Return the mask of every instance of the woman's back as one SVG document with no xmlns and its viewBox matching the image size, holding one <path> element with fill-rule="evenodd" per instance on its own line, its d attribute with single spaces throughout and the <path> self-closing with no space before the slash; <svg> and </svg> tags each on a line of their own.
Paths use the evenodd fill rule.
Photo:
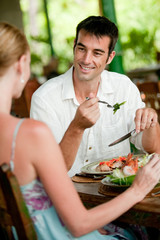
<svg viewBox="0 0 160 240">
<path fill-rule="evenodd" d="M 33 166 L 32 167 L 31 161 L 31 157 L 34 156 L 34 152 L 31 147 L 32 141 L 32 137 L 30 136 L 34 136 L 34 127 L 31 132 L 31 129 L 32 121 L 26 119 L 23 123 L 21 127 L 22 131 L 18 131 L 16 138 L 16 143 L 14 155 L 15 165 L 14 172 L 17 178 L 20 185 L 26 184 L 27 183 L 32 180 L 37 176 Z M 4 163 L 2 162 L 10 163 L 10 162 L 12 155 L 12 148 L 13 138 L 17 124 L 18 124 L 20 119 L 18 119 L 12 116 L 6 115 L 8 114 L 1 113 L 0 116 L 0 133 L 1 131 L 0 140 L 0 164 Z M 25 175 L 24 173 L 25 170 Z"/>
<path fill-rule="evenodd" d="M 34 223 L 35 228 L 39 239 L 63 239 L 58 236 L 59 232 L 62 238 L 67 234 L 62 235 L 63 225 L 60 221 L 50 199 L 47 194 L 39 178 L 34 173 L 34 171 L 31 171 L 33 174 L 26 172 L 30 171 L 32 159 L 31 158 L 31 152 L 34 156 L 34 152 L 32 150 L 32 138 L 35 138 L 34 127 L 31 127 L 32 121 L 35 123 L 34 120 L 21 119 L 17 119 L 11 116 L 5 114 L 1 114 L 0 119 L 0 133 L 1 131 L 0 140 L 0 146 L 1 144 L 0 153 L 0 164 L 7 162 L 10 166 L 12 170 L 15 174 L 19 182 L 21 190 L 30 214 Z M 29 132 L 29 128 L 31 129 L 31 133 Z M 38 127 L 35 125 L 36 129 Z"/>
<path fill-rule="evenodd" d="M 58 215 L 50 199 L 45 190 L 43 185 L 38 177 L 30 182 L 24 185 L 20 186 L 22 193 L 29 211 L 30 215 L 32 218 L 38 238 L 39 239 L 45 239 L 49 240 L 56 239 L 75 239 L 64 224 Z M 5 156 L 10 159 L 7 163 L 9 163 L 13 171 L 22 163 L 24 163 L 24 158 L 30 158 L 30 154 L 26 154 L 29 146 L 23 145 L 23 155 L 21 160 L 20 158 L 21 152 L 21 148 L 17 145 L 24 140 L 25 135 L 24 133 L 26 130 L 23 125 L 29 123 L 30 125 L 30 120 L 21 119 L 17 121 L 11 117 L 10 122 L 12 121 L 14 126 L 15 122 L 16 124 L 12 136 L 9 133 L 12 131 L 5 130 L 8 118 L 2 118 L 3 124 L 1 124 L 0 131 L 2 131 L 2 136 L 6 135 L 5 139 L 9 139 L 5 142 L 0 137 L 0 142 L 6 149 L 6 144 L 9 150 L 9 142 L 10 144 L 10 156 Z M 79 238 L 87 240 L 91 239 L 94 240 L 102 239 L 110 239 L 110 236 L 106 236 L 105 238 L 97 231 L 96 231 Z M 25 166 L 30 165 L 30 160 L 28 159 Z M 32 143 L 26 139 L 27 144 L 29 145 Z M 18 173 L 14 173 L 19 177 L 19 169 Z M 25 170 L 24 172 L 22 168 L 23 175 L 25 175 Z M 112 237 L 112 239 L 118 239 L 113 237 Z M 10 127 L 13 128 L 11 123 Z M 19 134 L 19 139 L 17 138 Z M 27 121 L 27 123 L 24 122 Z"/>
</svg>

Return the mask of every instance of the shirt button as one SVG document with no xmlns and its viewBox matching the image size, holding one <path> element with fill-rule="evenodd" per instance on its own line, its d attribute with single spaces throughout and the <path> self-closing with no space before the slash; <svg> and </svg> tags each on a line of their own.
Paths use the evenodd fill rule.
<svg viewBox="0 0 160 240">
<path fill-rule="evenodd" d="M 87 162 L 88 162 L 88 158 L 87 160 L 84 161 Z"/>
<path fill-rule="evenodd" d="M 93 147 L 89 147 L 89 150 L 93 149 L 91 148 Z"/>
</svg>

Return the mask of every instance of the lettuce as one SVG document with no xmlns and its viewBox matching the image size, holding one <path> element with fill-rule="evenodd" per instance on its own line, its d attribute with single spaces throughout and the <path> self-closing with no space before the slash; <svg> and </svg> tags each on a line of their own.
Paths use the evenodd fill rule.
<svg viewBox="0 0 160 240">
<path fill-rule="evenodd" d="M 139 159 L 138 160 L 138 166 L 139 168 L 144 166 L 148 163 L 152 156 L 153 155 L 154 155 L 154 153 L 152 154 L 148 155 L 150 154 L 145 154 L 144 156 Z"/>
<path fill-rule="evenodd" d="M 115 168 L 117 169 L 113 170 L 112 176 L 115 178 L 124 178 L 125 176 L 121 169 Z"/>
<path fill-rule="evenodd" d="M 112 174 L 106 177 L 105 180 L 107 182 L 113 183 L 115 184 L 125 186 L 123 185 L 130 186 L 132 184 L 135 178 L 135 175 L 127 176 L 125 176 L 122 170 L 117 168 L 113 170 Z M 145 166 L 151 158 L 154 153 L 152 154 L 145 154 L 145 155 L 140 157 L 138 160 L 138 166 L 139 168 Z"/>
<path fill-rule="evenodd" d="M 133 182 L 135 178 L 135 175 L 131 175 L 133 176 L 129 176 L 121 178 L 115 178 L 111 179 L 111 183 L 118 184 L 116 185 L 121 185 L 130 186 Z"/>
</svg>

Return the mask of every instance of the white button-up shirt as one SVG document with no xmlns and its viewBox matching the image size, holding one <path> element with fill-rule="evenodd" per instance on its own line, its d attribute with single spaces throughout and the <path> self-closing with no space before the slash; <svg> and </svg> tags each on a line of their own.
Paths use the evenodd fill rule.
<svg viewBox="0 0 160 240">
<path fill-rule="evenodd" d="M 107 102 L 112 105 L 126 101 L 114 115 L 113 113 L 113 109 L 108 107 L 104 104 L 99 103 L 100 113 L 100 117 L 94 126 L 85 130 L 77 154 L 74 164 L 69 172 L 69 176 L 73 176 L 75 173 L 80 172 L 82 166 L 95 161 L 111 158 L 118 156 L 127 155 L 130 151 L 130 141 L 135 144 L 136 147 L 143 150 L 142 143 L 142 133 L 136 135 L 136 137 L 132 137 L 118 144 L 111 147 L 107 146 L 111 143 L 135 128 L 134 119 L 136 110 L 145 106 L 141 99 L 140 94 L 136 86 L 127 76 L 120 74 L 111 72 L 104 70 L 101 75 L 101 79 L 97 95 L 99 99 Z M 49 80 L 40 87 L 33 95 L 31 105 L 31 118 L 33 118 L 45 122 L 50 127 L 57 142 L 59 143 L 63 137 L 65 132 L 73 119 L 79 104 L 75 95 L 72 76 L 73 67 L 65 73 L 55 78 Z M 74 145 L 74 138 L 72 143 Z"/>
</svg>

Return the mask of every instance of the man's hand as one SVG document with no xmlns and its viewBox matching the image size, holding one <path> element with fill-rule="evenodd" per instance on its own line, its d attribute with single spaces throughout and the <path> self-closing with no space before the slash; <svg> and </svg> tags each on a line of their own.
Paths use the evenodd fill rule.
<svg viewBox="0 0 160 240">
<path fill-rule="evenodd" d="M 100 115 L 99 105 L 98 103 L 98 99 L 97 97 L 93 97 L 91 93 L 89 97 L 90 98 L 89 100 L 85 100 L 78 108 L 75 115 L 74 119 L 73 119 L 63 137 L 62 141 L 60 142 L 60 146 L 63 153 L 66 164 L 68 170 L 70 170 L 75 160 L 76 155 L 83 136 L 84 130 L 87 128 L 89 128 L 95 124 L 98 119 Z M 73 143 L 74 140 L 74 145 Z"/>
<path fill-rule="evenodd" d="M 139 170 L 131 187 L 132 188 L 133 186 L 136 195 L 140 197 L 140 201 L 153 189 L 160 179 L 160 158 L 158 154 L 154 154 L 152 158 L 145 166 L 140 169 Z"/>
<path fill-rule="evenodd" d="M 100 112 L 99 108 L 98 99 L 97 97 L 93 98 L 89 98 L 91 99 L 85 101 L 79 106 L 75 115 L 74 121 L 74 125 L 75 125 L 79 128 L 84 130 L 91 127 L 96 123 L 100 116 Z"/>
<path fill-rule="evenodd" d="M 152 127 L 156 126 L 157 122 L 158 122 L 158 118 L 157 114 L 155 110 L 151 108 L 141 108 L 143 109 L 138 109 L 136 112 L 135 120 L 136 130 L 137 133 L 146 129 L 152 128 Z"/>
</svg>

